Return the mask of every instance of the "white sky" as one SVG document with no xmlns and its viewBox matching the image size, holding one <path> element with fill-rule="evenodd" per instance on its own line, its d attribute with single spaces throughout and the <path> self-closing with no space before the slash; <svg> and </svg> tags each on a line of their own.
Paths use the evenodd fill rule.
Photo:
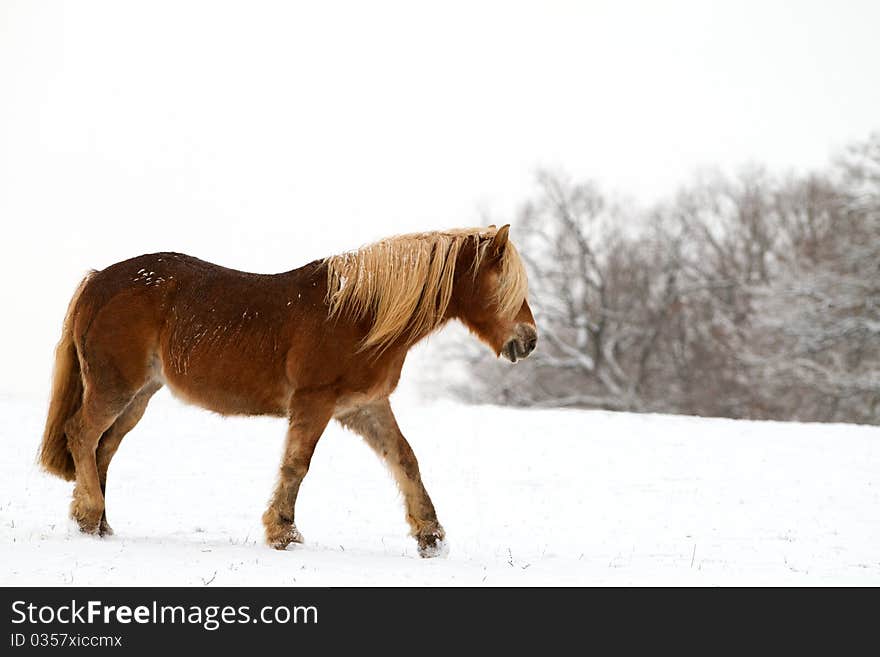
<svg viewBox="0 0 880 657">
<path fill-rule="evenodd" d="M 85 270 L 155 250 L 179 250 L 232 267 L 275 272 L 391 233 L 479 223 L 482 211 L 502 221 L 531 193 L 534 169 L 544 165 L 598 180 L 607 189 L 647 203 L 672 193 L 699 166 L 762 162 L 774 169 L 820 167 L 833 150 L 880 127 L 880 2 L 739 1 L 735 2 L 376 2 L 53 2 L 1 0 L 0 5 L 0 219 L 5 239 L 0 267 L 4 369 L 0 391 L 47 394 L 52 350 L 69 296 Z"/>
</svg>

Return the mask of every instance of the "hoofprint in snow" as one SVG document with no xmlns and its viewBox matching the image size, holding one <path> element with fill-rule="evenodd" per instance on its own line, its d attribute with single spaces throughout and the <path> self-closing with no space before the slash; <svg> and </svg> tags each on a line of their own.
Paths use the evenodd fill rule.
<svg viewBox="0 0 880 657">
<path fill-rule="evenodd" d="M 0 585 L 496 585 L 880 585 L 880 429 L 860 426 L 754 422 L 586 411 L 533 411 L 422 402 L 407 396 L 395 400 L 398 418 L 420 461 L 424 480 L 447 532 L 450 551 L 447 559 L 420 559 L 406 529 L 401 499 L 380 462 L 359 438 L 332 424 L 319 444 L 297 503 L 297 524 L 308 542 L 280 553 L 263 545 L 260 517 L 274 484 L 285 427 L 283 419 L 224 418 L 178 403 L 163 391 L 154 399 L 143 421 L 125 440 L 109 472 L 108 515 L 116 535 L 102 539 L 79 534 L 66 516 L 72 484 L 45 475 L 33 464 L 45 411 L 43 402 L 0 398 Z"/>
</svg>

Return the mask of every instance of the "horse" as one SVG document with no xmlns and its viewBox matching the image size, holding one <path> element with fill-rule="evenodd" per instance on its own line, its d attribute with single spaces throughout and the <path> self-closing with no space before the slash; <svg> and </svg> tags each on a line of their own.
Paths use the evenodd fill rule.
<svg viewBox="0 0 880 657">
<path fill-rule="evenodd" d="M 408 524 L 422 557 L 436 556 L 445 549 L 445 533 L 421 479 L 417 458 L 398 426 L 390 402 L 409 348 L 451 320 L 459 320 L 497 355 L 514 362 L 529 355 L 536 346 L 537 330 L 527 298 L 527 277 L 523 262 L 509 236 L 509 226 L 470 228 L 395 236 L 279 274 L 257 274 L 234 270 L 179 253 L 167 252 L 141 255 L 86 274 L 70 301 L 56 352 L 50 404 L 38 459 L 45 471 L 75 483 L 69 513 L 84 534 L 111 535 L 104 500 L 109 465 L 123 438 L 141 419 L 152 396 L 165 384 L 179 399 L 224 415 L 267 415 L 287 418 L 288 428 L 277 484 L 262 519 L 267 544 L 279 550 L 304 540 L 295 523 L 295 501 L 318 441 L 331 419 L 360 435 L 387 464 L 402 494 Z"/>
</svg>

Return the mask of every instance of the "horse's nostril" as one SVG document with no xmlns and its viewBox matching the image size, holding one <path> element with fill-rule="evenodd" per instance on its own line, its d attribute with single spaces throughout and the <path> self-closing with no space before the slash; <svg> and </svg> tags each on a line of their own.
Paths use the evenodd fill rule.
<svg viewBox="0 0 880 657">
<path fill-rule="evenodd" d="M 525 340 L 525 345 L 527 352 L 531 352 L 535 349 L 537 341 L 537 337 L 532 337 Z"/>
</svg>

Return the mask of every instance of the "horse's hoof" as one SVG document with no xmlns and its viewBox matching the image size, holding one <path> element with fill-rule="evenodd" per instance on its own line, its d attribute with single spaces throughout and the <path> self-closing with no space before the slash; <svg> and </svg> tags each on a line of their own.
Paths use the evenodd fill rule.
<svg viewBox="0 0 880 657">
<path fill-rule="evenodd" d="M 81 533 L 89 535 L 99 536 L 101 535 L 100 524 L 98 523 L 90 522 L 78 519 L 75 518 L 79 529 Z"/>
<path fill-rule="evenodd" d="M 109 524 L 106 518 L 102 518 L 99 527 L 99 535 L 102 537 L 107 536 L 111 536 L 115 533 L 112 528 Z"/>
<path fill-rule="evenodd" d="M 449 547 L 445 540 L 445 531 L 439 526 L 431 530 L 417 535 L 418 547 L 418 553 L 423 558 L 445 557 L 449 551 Z"/>
<path fill-rule="evenodd" d="M 100 535 L 101 511 L 94 512 L 83 505 L 75 499 L 70 508 L 70 516 L 77 524 L 81 533 L 93 535 Z"/>
<path fill-rule="evenodd" d="M 267 530 L 267 543 L 273 548 L 277 550 L 284 550 L 292 543 L 304 544 L 304 537 L 294 525 L 276 534 L 270 535 Z"/>
</svg>

